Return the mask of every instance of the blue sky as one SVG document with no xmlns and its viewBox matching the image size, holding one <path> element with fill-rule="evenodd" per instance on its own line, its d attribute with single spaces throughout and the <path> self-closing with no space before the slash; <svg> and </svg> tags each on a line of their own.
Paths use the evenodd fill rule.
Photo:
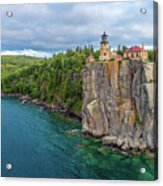
<svg viewBox="0 0 163 186">
<path fill-rule="evenodd" d="M 41 57 L 48 56 L 55 52 L 64 51 L 69 48 L 75 49 L 77 45 L 82 46 L 92 44 L 96 49 L 100 47 L 100 36 L 104 31 L 108 32 L 110 44 L 114 49 L 119 44 L 123 44 L 129 46 L 137 44 L 140 45 L 142 41 L 149 47 L 153 45 L 153 6 L 152 1 L 146 1 L 125 2 L 81 3 L 40 4 L 5 5 L 3 5 L 2 10 L 2 50 L 3 54 L 13 54 L 41 56 Z M 6 11 L 10 9 L 13 13 L 13 17 L 6 17 Z M 147 14 L 140 14 L 140 8 L 147 8 Z"/>
</svg>

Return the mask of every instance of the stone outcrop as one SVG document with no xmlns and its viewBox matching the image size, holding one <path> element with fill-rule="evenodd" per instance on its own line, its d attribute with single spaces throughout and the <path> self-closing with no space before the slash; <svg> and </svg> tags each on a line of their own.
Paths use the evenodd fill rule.
<svg viewBox="0 0 163 186">
<path fill-rule="evenodd" d="M 102 137 L 103 144 L 112 145 L 116 145 L 125 151 L 130 148 L 143 150 L 148 149 L 153 150 L 155 147 L 155 136 L 154 132 L 156 127 L 155 116 L 155 93 L 156 77 L 154 77 L 154 64 L 152 63 L 140 61 L 124 61 L 120 62 L 97 63 L 89 64 L 82 72 L 83 82 L 83 92 L 84 102 L 82 112 L 82 128 L 84 133 L 88 133 L 95 136 Z"/>
</svg>

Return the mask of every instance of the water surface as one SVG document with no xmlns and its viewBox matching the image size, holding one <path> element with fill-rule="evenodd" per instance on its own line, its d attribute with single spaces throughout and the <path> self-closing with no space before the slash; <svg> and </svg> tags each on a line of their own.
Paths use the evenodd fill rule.
<svg viewBox="0 0 163 186">
<path fill-rule="evenodd" d="M 75 129 L 81 129 L 81 124 L 69 119 L 41 109 L 40 107 L 31 104 L 25 105 L 21 104 L 18 99 L 12 98 L 3 98 L 2 101 L 2 176 L 9 177 L 37 177 L 60 178 L 65 178 L 78 179 L 82 178 L 87 179 L 118 179 L 122 180 L 126 179 L 143 180 L 154 180 L 154 159 L 149 158 L 143 154 L 137 157 L 126 157 L 114 152 L 109 149 L 101 145 L 98 139 L 89 138 L 84 137 L 81 133 L 69 134 L 68 130 Z M 143 174 L 139 173 L 140 167 L 146 167 L 147 172 Z M 10 171 L 5 168 L 6 163 L 11 163 L 13 167 Z"/>
</svg>

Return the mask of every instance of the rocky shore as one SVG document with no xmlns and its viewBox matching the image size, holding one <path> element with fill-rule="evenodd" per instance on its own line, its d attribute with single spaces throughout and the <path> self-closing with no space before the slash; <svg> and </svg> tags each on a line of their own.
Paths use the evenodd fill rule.
<svg viewBox="0 0 163 186">
<path fill-rule="evenodd" d="M 15 97 L 19 99 L 23 105 L 28 104 L 32 104 L 40 106 L 42 109 L 47 110 L 53 112 L 55 112 L 63 114 L 66 116 L 68 116 L 78 121 L 81 121 L 81 117 L 78 115 L 77 115 L 71 111 L 70 110 L 70 109 L 62 107 L 57 106 L 53 104 L 49 104 L 38 99 L 31 99 L 28 95 L 18 94 L 17 93 L 13 94 L 7 94 L 1 93 L 1 96 L 4 97 Z"/>
</svg>

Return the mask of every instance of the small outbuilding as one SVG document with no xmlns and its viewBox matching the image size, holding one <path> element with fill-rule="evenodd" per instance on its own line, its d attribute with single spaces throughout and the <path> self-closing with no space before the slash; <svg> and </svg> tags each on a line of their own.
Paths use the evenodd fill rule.
<svg viewBox="0 0 163 186">
<path fill-rule="evenodd" d="M 86 59 L 87 64 L 88 63 L 91 63 L 95 61 L 95 59 L 93 55 L 91 53 Z"/>
</svg>

